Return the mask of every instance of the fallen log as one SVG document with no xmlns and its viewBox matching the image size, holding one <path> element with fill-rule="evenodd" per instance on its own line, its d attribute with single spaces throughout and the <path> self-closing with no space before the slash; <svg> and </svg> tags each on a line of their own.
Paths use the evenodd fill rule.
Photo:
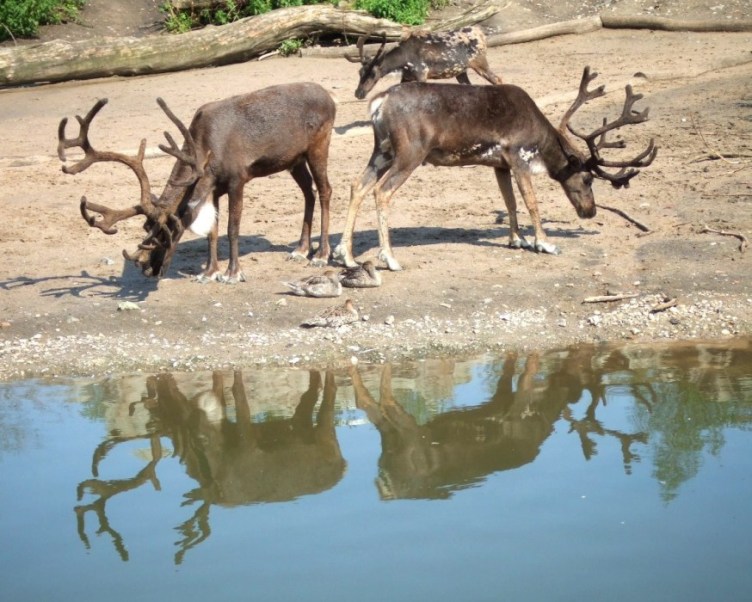
<svg viewBox="0 0 752 602">
<path fill-rule="evenodd" d="M 533 41 L 561 35 L 589 33 L 597 30 L 601 28 L 601 18 L 597 16 L 549 24 L 533 28 L 520 31 L 496 34 L 487 36 L 487 43 L 489 47 Z"/>
<path fill-rule="evenodd" d="M 746 19 L 733 21 L 717 19 L 713 20 L 680 20 L 661 17 L 641 16 L 619 16 L 603 14 L 600 18 L 604 28 L 643 29 L 670 31 L 715 32 L 752 32 L 752 19 Z"/>
<path fill-rule="evenodd" d="M 385 19 L 378 19 L 362 11 L 345 10 L 323 5 L 314 5 L 280 9 L 261 15 L 246 18 L 224 26 L 208 26 L 202 29 L 178 35 L 159 35 L 140 38 L 99 38 L 92 41 L 69 42 L 55 41 L 35 45 L 0 49 L 0 87 L 120 75 L 138 75 L 214 66 L 244 61 L 277 48 L 286 39 L 308 36 L 325 32 L 356 36 L 368 34 L 377 30 L 396 40 L 401 34 L 403 26 Z"/>
<path fill-rule="evenodd" d="M 487 43 L 489 47 L 511 44 L 528 42 L 561 35 L 589 33 L 601 28 L 600 16 L 549 24 L 515 32 L 487 35 Z M 483 21 L 494 14 L 493 6 L 485 9 L 481 6 L 465 13 L 456 19 L 436 25 L 431 29 L 438 30 L 444 30 L 456 28 Z M 351 46 L 344 47 L 314 48 L 301 49 L 301 55 L 329 58 L 337 58 L 346 55 L 357 56 L 357 51 Z M 365 44 L 364 51 L 365 55 L 373 54 L 380 44 Z M 385 46 L 387 51 L 398 44 L 392 43 Z"/>
</svg>

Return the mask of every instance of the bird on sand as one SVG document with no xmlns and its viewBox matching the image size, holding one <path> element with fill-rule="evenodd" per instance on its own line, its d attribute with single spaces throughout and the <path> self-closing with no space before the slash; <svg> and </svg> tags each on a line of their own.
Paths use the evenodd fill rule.
<svg viewBox="0 0 752 602">
<path fill-rule="evenodd" d="M 370 260 L 366 260 L 363 264 L 342 270 L 339 275 L 339 280 L 342 286 L 353 288 L 367 288 L 380 286 L 382 281 L 380 273 L 376 269 L 375 264 Z"/>
<path fill-rule="evenodd" d="M 308 319 L 301 323 L 301 326 L 308 327 L 327 327 L 336 328 L 359 320 L 359 314 L 351 299 L 347 298 L 344 304 L 331 307 L 315 317 Z"/>
<path fill-rule="evenodd" d="M 283 282 L 284 285 L 289 288 L 294 295 L 322 298 L 323 297 L 338 297 L 342 292 L 342 286 L 335 270 L 327 270 L 321 274 L 311 276 L 297 281 Z"/>
</svg>

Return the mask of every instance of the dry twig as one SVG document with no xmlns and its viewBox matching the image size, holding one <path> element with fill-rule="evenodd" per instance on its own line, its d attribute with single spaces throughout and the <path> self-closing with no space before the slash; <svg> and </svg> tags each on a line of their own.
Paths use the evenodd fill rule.
<svg viewBox="0 0 752 602">
<path fill-rule="evenodd" d="M 695 122 L 694 115 L 690 113 L 690 119 L 694 130 L 700 137 L 706 148 L 711 155 L 720 159 L 732 165 L 738 165 L 740 162 L 734 162 L 729 160 L 722 154 L 710 145 L 707 141 L 703 133 L 697 126 Z"/>
<path fill-rule="evenodd" d="M 701 233 L 713 233 L 724 236 L 729 236 L 734 237 L 740 240 L 739 251 L 743 253 L 748 245 L 748 241 L 746 237 L 742 234 L 737 232 L 732 232 L 710 228 L 706 224 L 700 232 Z"/>
<path fill-rule="evenodd" d="M 622 210 L 617 208 L 605 205 L 599 204 L 597 206 L 600 208 L 610 211 L 619 215 L 628 221 L 633 224 L 639 229 L 644 232 L 649 232 L 652 230 L 647 226 L 640 222 Z"/>
<path fill-rule="evenodd" d="M 650 313 L 652 314 L 661 312 L 666 310 L 677 305 L 677 298 L 668 299 L 661 303 L 651 308 Z"/>
<path fill-rule="evenodd" d="M 635 298 L 639 296 L 639 293 L 618 293 L 614 294 L 600 296 L 588 297 L 583 299 L 583 303 L 598 303 L 618 301 L 621 300 Z"/>
</svg>

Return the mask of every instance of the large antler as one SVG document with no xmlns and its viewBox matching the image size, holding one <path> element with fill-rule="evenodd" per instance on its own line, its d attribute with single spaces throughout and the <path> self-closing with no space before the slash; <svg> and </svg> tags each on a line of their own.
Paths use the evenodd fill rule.
<svg viewBox="0 0 752 602">
<path fill-rule="evenodd" d="M 590 73 L 590 68 L 585 66 L 578 95 L 562 119 L 559 129 L 563 134 L 567 130 L 573 135 L 585 141 L 592 156 L 585 163 L 595 176 L 610 181 L 615 188 L 629 187 L 629 181 L 639 173 L 639 169 L 649 166 L 656 157 L 658 148 L 651 139 L 646 149 L 632 159 L 620 161 L 606 160 L 601 157 L 600 150 L 606 148 L 626 148 L 625 140 L 608 141 L 606 136 L 609 131 L 616 130 L 626 125 L 638 124 L 648 120 L 649 107 L 640 112 L 633 110 L 633 105 L 642 98 L 643 94 L 634 94 L 631 85 L 625 86 L 626 96 L 621 116 L 610 122 L 604 117 L 602 126 L 588 134 L 579 133 L 568 123 L 578 108 L 590 100 L 604 95 L 604 85 L 589 92 L 587 88 L 591 81 L 597 77 L 597 73 Z M 617 173 L 608 173 L 603 167 L 621 168 Z"/>
<path fill-rule="evenodd" d="M 358 62 L 365 66 L 370 62 L 372 63 L 383 54 L 386 43 L 386 33 L 382 33 L 382 43 L 373 58 L 369 61 L 369 58 L 364 55 L 364 45 L 366 38 L 365 36 L 360 36 L 357 41 L 356 46 L 360 55 L 356 58 L 349 55 L 344 55 L 345 59 L 351 62 Z"/>
<path fill-rule="evenodd" d="M 356 45 L 357 50 L 358 48 L 359 56 L 355 57 L 345 54 L 344 58 L 350 62 L 365 64 L 366 62 L 364 55 L 364 50 L 365 36 L 359 36 Z"/>
<path fill-rule="evenodd" d="M 191 167 L 192 171 L 188 177 L 182 180 L 170 180 L 170 183 L 176 186 L 189 186 L 195 182 L 204 175 L 204 171 L 209 160 L 209 156 L 204 157 L 202 161 L 199 157 L 198 148 L 190 131 L 176 115 L 169 108 L 164 100 L 160 96 L 156 101 L 168 117 L 176 126 L 182 134 L 185 141 L 185 151 L 179 148 L 168 131 L 164 131 L 164 135 L 170 146 L 160 144 L 159 147 L 162 151 L 174 157 L 183 163 Z"/>
<path fill-rule="evenodd" d="M 569 126 L 569 122 L 574 113 L 584 104 L 589 101 L 605 95 L 605 84 L 591 91 L 587 89 L 589 84 L 599 75 L 595 72 L 591 74 L 589 65 L 584 68 L 582 79 L 581 79 L 578 95 L 562 118 L 559 127 L 559 131 L 564 134 Z"/>
<path fill-rule="evenodd" d="M 84 117 L 75 115 L 80 127 L 79 135 L 74 138 L 65 138 L 65 131 L 68 118 L 62 118 L 58 130 L 58 155 L 61 161 L 66 162 L 65 149 L 80 147 L 84 152 L 84 158 L 69 167 L 64 165 L 61 170 L 67 174 L 77 174 L 97 162 L 119 162 L 129 167 L 138 178 L 141 189 L 140 204 L 123 210 L 113 209 L 87 201 L 85 196 L 81 198 L 80 208 L 82 215 L 89 225 L 100 229 L 107 234 L 114 234 L 118 231 L 113 225 L 122 220 L 141 214 L 156 219 L 158 211 L 153 201 L 149 180 L 143 165 L 146 143 L 145 138 L 141 141 L 138 153 L 134 156 L 129 156 L 119 153 L 107 151 L 98 151 L 93 148 L 89 140 L 89 128 L 94 118 L 107 103 L 108 99 L 100 99 Z M 102 220 L 97 220 L 88 210 L 101 214 Z"/>
</svg>

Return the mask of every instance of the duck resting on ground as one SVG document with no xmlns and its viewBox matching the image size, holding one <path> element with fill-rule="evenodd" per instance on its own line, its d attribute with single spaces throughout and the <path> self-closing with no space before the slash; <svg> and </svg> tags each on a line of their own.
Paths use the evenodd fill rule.
<svg viewBox="0 0 752 602">
<path fill-rule="evenodd" d="M 336 270 L 327 270 L 321 274 L 311 276 L 297 281 L 285 282 L 283 284 L 288 287 L 293 295 L 313 297 L 321 298 L 326 297 L 337 297 L 343 292 Z"/>
<path fill-rule="evenodd" d="M 346 268 L 339 273 L 339 280 L 343 287 L 358 288 L 367 288 L 380 286 L 382 282 L 380 273 L 376 269 L 374 262 L 371 260 L 366 260 L 363 264 L 350 268 Z"/>
<path fill-rule="evenodd" d="M 317 316 L 301 322 L 301 326 L 308 327 L 327 327 L 336 328 L 359 320 L 359 314 L 351 299 L 346 298 L 344 305 L 332 306 Z"/>
</svg>

